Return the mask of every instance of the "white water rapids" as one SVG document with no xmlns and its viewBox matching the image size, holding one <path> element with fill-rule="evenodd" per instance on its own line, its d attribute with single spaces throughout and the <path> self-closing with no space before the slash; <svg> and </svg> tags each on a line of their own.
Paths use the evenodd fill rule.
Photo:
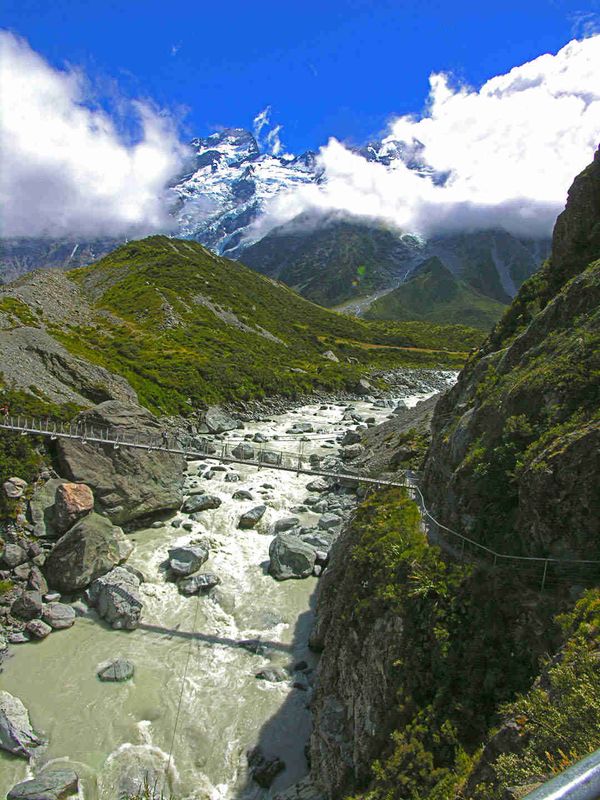
<svg viewBox="0 0 600 800">
<path fill-rule="evenodd" d="M 80 617 L 72 628 L 54 633 L 41 642 L 13 647 L 0 678 L 0 687 L 20 698 L 29 710 L 34 728 L 50 741 L 32 765 L 0 751 L 0 796 L 51 760 L 72 766 L 81 778 L 80 794 L 87 800 L 115 800 L 147 774 L 150 782 L 181 800 L 225 800 L 268 796 L 247 775 L 246 750 L 256 744 L 285 760 L 286 770 L 277 777 L 270 792 L 281 791 L 308 772 L 303 750 L 311 728 L 306 692 L 293 687 L 291 682 L 272 683 L 255 679 L 256 672 L 269 665 L 291 669 L 300 659 L 316 665 L 306 644 L 312 621 L 311 601 L 318 579 L 277 582 L 266 571 L 273 522 L 284 516 L 299 516 L 303 525 L 316 525 L 318 513 L 290 511 L 307 497 L 308 475 L 234 465 L 227 470 L 240 473 L 240 482 L 224 482 L 225 471 L 200 484 L 224 501 L 218 509 L 205 511 L 191 532 L 165 525 L 129 534 L 137 546 L 129 562 L 144 574 L 142 623 L 136 631 L 111 631 L 91 611 Z M 227 434 L 228 442 L 259 431 L 269 438 L 268 448 L 297 450 L 299 440 L 284 433 L 295 422 L 309 422 L 332 433 L 304 442 L 304 453 L 337 454 L 335 435 L 356 425 L 342 419 L 347 404 L 329 404 L 326 409 L 313 404 Z M 223 582 L 207 596 L 183 598 L 161 568 L 169 548 L 200 537 L 209 543 L 210 558 L 201 570 L 216 573 Z M 119 656 L 126 657 L 136 665 L 134 679 L 121 683 L 101 683 L 96 676 L 99 663 Z M 263 501 L 269 509 L 255 530 L 238 530 L 239 515 Z M 381 421 L 391 412 L 365 401 L 352 403 L 358 414 Z M 238 646 L 239 641 L 257 638 L 273 643 L 264 655 L 256 655 Z M 254 501 L 232 500 L 234 491 L 249 489 Z M 399 398 L 412 405 L 429 394 Z M 188 487 L 198 466 L 189 464 Z M 175 724 L 182 687 L 183 691 L 176 732 Z M 181 682 L 189 654 L 187 680 Z M 171 767 L 165 775 L 172 743 Z"/>
</svg>

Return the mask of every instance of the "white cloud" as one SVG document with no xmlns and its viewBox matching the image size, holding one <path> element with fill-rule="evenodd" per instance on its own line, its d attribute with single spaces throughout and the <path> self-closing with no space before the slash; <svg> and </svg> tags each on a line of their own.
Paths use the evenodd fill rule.
<svg viewBox="0 0 600 800">
<path fill-rule="evenodd" d="M 125 143 L 108 113 L 91 106 L 91 98 L 84 76 L 76 69 L 56 70 L 35 53 L 24 40 L 5 31 L 0 31 L 0 150 L 3 162 L 0 172 L 1 234 L 5 236 L 118 235 L 140 235 L 172 227 L 166 203 L 165 185 L 180 167 L 184 151 L 177 138 L 172 120 L 141 101 L 127 101 L 128 114 L 135 117 L 141 129 L 141 135 L 135 144 Z"/>
<path fill-rule="evenodd" d="M 255 116 L 253 120 L 253 130 L 254 136 L 260 147 L 275 156 L 279 156 L 285 148 L 279 136 L 283 126 L 279 124 L 271 127 L 271 106 L 269 105 Z"/>
<path fill-rule="evenodd" d="M 402 229 L 427 234 L 446 231 L 503 227 L 518 235 L 544 236 L 550 233 L 557 214 L 563 209 L 568 189 L 575 175 L 591 160 L 600 135 L 600 36 L 571 42 L 554 55 L 543 55 L 485 83 L 479 90 L 452 86 L 449 75 L 432 74 L 426 113 L 420 118 L 404 116 L 392 121 L 386 141 L 400 140 L 410 146 L 416 141 L 423 144 L 422 159 L 438 173 L 450 173 L 442 186 L 396 162 L 390 167 L 368 161 L 332 138 L 319 153 L 325 179 L 320 185 L 303 186 L 292 193 L 278 197 L 258 224 L 261 234 L 307 209 L 338 212 L 383 220 Z"/>
</svg>

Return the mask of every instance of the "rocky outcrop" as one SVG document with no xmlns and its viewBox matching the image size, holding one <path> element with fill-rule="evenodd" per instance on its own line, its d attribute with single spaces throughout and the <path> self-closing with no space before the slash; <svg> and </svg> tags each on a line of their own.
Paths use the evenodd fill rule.
<svg viewBox="0 0 600 800">
<path fill-rule="evenodd" d="M 105 517 L 92 513 L 82 519 L 59 540 L 44 564 L 44 571 L 49 584 L 62 592 L 71 592 L 83 589 L 96 579 L 127 559 L 133 549 L 133 545 L 125 536 L 120 528 L 115 526 Z"/>
<path fill-rule="evenodd" d="M 182 487 L 185 464 L 184 457 L 164 452 L 127 448 L 114 449 L 111 445 L 100 445 L 64 439 L 57 442 L 57 456 L 61 471 L 69 480 L 90 485 L 99 508 L 116 524 L 128 523 L 153 514 L 179 508 L 182 501 Z M 118 436 L 156 445 L 161 442 L 162 430 L 157 418 L 137 405 L 108 400 L 79 415 L 76 422 L 88 429 L 109 430 L 114 438 Z"/>
<path fill-rule="evenodd" d="M 60 478 L 52 478 L 36 488 L 29 502 L 29 514 L 33 528 L 34 535 L 41 538 L 52 538 L 57 537 L 59 533 L 56 528 L 55 503 L 57 490 L 65 481 Z"/>
<path fill-rule="evenodd" d="M 141 616 L 143 606 L 139 591 L 140 581 L 138 577 L 131 572 L 121 567 L 117 567 L 110 572 L 94 581 L 89 590 L 89 603 L 96 608 L 98 613 L 112 628 L 132 630 L 138 626 Z"/>
</svg>

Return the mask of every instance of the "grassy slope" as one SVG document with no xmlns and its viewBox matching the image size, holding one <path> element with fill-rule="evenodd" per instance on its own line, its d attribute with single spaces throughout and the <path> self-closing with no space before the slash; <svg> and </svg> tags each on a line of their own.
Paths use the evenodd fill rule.
<svg viewBox="0 0 600 800">
<path fill-rule="evenodd" d="M 487 331 L 500 319 L 506 308 L 504 304 L 483 295 L 463 281 L 456 279 L 438 258 L 432 258 L 423 264 L 416 273 L 408 281 L 389 293 L 374 301 L 365 315 L 366 319 L 393 320 L 417 320 L 445 324 L 467 324 Z"/>
<path fill-rule="evenodd" d="M 420 366 L 460 366 L 467 350 L 478 344 L 481 338 L 476 331 L 458 326 L 370 324 L 328 311 L 308 302 L 283 285 L 258 274 L 238 263 L 219 258 L 198 244 L 157 236 L 123 246 L 95 264 L 69 273 L 91 299 L 97 312 L 111 312 L 97 317 L 92 325 L 73 327 L 55 326 L 52 334 L 71 351 L 124 376 L 138 392 L 141 402 L 153 410 L 180 413 L 206 403 L 279 394 L 293 395 L 316 388 L 336 389 L 351 385 L 367 367 Z M 326 349 L 335 349 L 341 363 L 328 361 L 321 356 Z"/>
</svg>

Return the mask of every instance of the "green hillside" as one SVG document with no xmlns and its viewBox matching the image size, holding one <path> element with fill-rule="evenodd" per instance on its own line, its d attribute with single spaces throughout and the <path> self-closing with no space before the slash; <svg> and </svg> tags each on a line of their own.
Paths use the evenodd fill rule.
<svg viewBox="0 0 600 800">
<path fill-rule="evenodd" d="M 383 226 L 343 220 L 327 221 L 315 227 L 313 221 L 300 217 L 273 231 L 257 243 L 244 250 L 241 258 L 244 263 L 260 272 L 279 279 L 295 289 L 306 298 L 325 306 L 335 306 L 346 300 L 368 294 L 391 285 L 398 270 L 411 257 L 414 244 L 413 237 L 402 237 Z"/>
<path fill-rule="evenodd" d="M 238 401 L 278 394 L 292 396 L 317 389 L 336 390 L 353 386 L 361 375 L 376 367 L 460 367 L 469 351 L 480 343 L 482 335 L 474 329 L 417 323 L 369 323 L 326 310 L 300 297 L 290 289 L 235 262 L 220 258 L 196 243 L 156 236 L 122 246 L 93 265 L 66 273 L 52 271 L 30 274 L 0 292 L 0 329 L 11 330 L 11 361 L 32 349 L 32 329 L 38 329 L 35 350 L 53 350 L 57 343 L 84 361 L 64 366 L 65 356 L 58 354 L 42 358 L 44 368 L 51 372 L 59 359 L 63 361 L 62 376 L 77 370 L 77 394 L 94 402 L 125 390 L 100 371 L 90 373 L 89 364 L 125 378 L 143 404 L 155 412 L 180 413 L 221 401 Z M 28 389 L 28 377 L 12 369 L 21 389 Z M 44 380 L 38 371 L 38 389 L 44 391 Z M 331 349 L 339 361 L 322 357 Z"/>
<path fill-rule="evenodd" d="M 456 278 L 452 274 L 436 256 L 422 264 L 408 281 L 373 302 L 365 314 L 365 318 L 379 320 L 419 320 L 444 324 L 465 324 L 488 331 L 500 318 L 506 309 L 505 305 L 482 294 L 463 281 Z"/>
</svg>

